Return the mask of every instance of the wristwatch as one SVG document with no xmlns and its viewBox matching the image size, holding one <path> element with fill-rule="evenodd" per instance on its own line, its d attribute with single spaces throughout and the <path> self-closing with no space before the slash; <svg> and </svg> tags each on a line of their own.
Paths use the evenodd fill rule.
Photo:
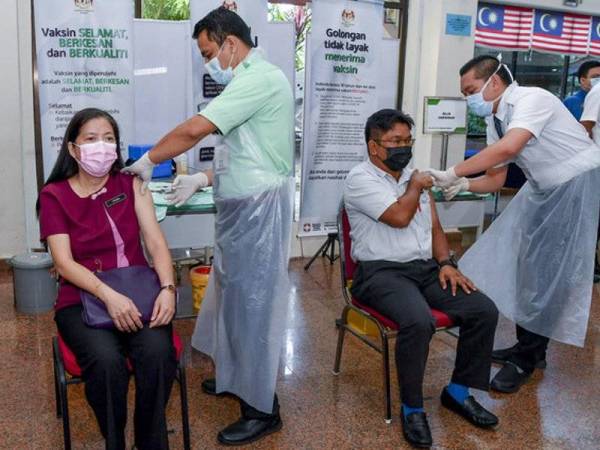
<svg viewBox="0 0 600 450">
<path fill-rule="evenodd" d="M 161 291 L 165 289 L 171 292 L 172 293 L 176 294 L 177 292 L 176 286 L 172 284 L 167 284 L 169 285 L 162 285 L 160 289 Z"/>
<path fill-rule="evenodd" d="M 455 261 L 454 256 L 450 256 L 449 258 L 438 262 L 439 268 L 441 268 L 444 266 L 449 265 L 455 268 L 459 268 L 458 267 L 456 260 Z"/>
</svg>

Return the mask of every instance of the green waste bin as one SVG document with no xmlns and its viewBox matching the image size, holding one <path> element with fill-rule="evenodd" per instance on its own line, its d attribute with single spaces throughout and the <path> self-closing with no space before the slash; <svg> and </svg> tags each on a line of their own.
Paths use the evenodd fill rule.
<svg viewBox="0 0 600 450">
<path fill-rule="evenodd" d="M 13 281 L 15 305 L 18 312 L 29 314 L 36 314 L 46 312 L 52 309 L 56 300 L 57 290 L 57 285 L 56 280 L 50 275 L 50 268 L 54 265 L 51 256 L 47 253 L 39 253 L 31 252 L 15 256 L 9 262 L 13 269 Z"/>
</svg>

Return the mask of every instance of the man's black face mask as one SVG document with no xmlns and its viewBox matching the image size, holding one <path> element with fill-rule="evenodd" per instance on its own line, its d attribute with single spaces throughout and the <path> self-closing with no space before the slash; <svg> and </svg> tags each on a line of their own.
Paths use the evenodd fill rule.
<svg viewBox="0 0 600 450">
<path fill-rule="evenodd" d="M 402 170 L 407 166 L 410 161 L 412 157 L 412 146 L 404 146 L 400 147 L 386 148 L 388 158 L 382 161 L 390 170 L 394 171 L 398 171 Z"/>
</svg>

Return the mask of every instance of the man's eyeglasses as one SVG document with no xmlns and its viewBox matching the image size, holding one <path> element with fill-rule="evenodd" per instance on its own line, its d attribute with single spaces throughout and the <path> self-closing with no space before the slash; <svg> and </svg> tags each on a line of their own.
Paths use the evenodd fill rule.
<svg viewBox="0 0 600 450">
<path fill-rule="evenodd" d="M 388 144 L 392 146 L 392 147 L 396 147 L 413 146 L 415 142 L 415 139 L 410 138 L 412 139 L 392 140 L 374 140 L 375 142 L 381 146 L 387 147 L 383 145 L 381 144 Z"/>
</svg>

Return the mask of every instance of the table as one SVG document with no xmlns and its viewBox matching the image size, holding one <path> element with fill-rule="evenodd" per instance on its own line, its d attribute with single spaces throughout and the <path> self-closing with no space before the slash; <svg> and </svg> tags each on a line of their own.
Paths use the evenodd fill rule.
<svg viewBox="0 0 600 450">
<path fill-rule="evenodd" d="M 450 201 L 445 200 L 441 191 L 437 189 L 431 189 L 436 202 L 438 215 L 443 229 L 473 227 L 477 228 L 476 235 L 478 239 L 483 231 L 483 226 L 485 211 L 485 202 L 494 198 L 492 194 L 479 194 L 468 192 L 461 192 L 455 198 Z"/>
<path fill-rule="evenodd" d="M 148 187 L 152 193 L 157 217 L 171 253 L 177 276 L 179 299 L 176 319 L 195 317 L 196 314 L 193 309 L 192 290 L 188 274 L 184 268 L 201 263 L 205 264 L 209 263 L 214 243 L 214 217 L 216 210 L 213 198 L 212 188 L 210 187 L 196 193 L 183 205 L 179 207 L 168 205 L 164 197 L 165 191 L 171 187 L 171 182 L 151 182 Z"/>
</svg>

